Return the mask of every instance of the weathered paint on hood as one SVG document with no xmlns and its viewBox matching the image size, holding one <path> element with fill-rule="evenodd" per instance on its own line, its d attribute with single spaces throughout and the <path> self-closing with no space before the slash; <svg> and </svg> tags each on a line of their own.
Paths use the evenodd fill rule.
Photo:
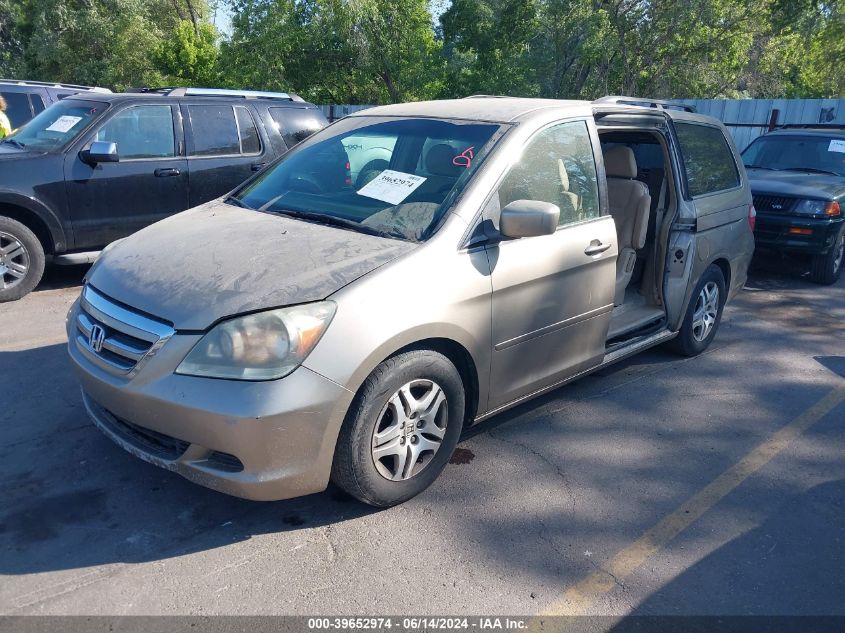
<svg viewBox="0 0 845 633">
<path fill-rule="evenodd" d="M 131 307 L 166 320 L 181 330 L 204 330 L 219 319 L 247 312 L 324 299 L 332 293 L 383 264 L 414 248 L 415 244 L 297 220 L 241 208 L 215 201 L 165 219 L 130 236 L 102 254 L 88 274 L 89 283 L 108 296 Z"/>
<path fill-rule="evenodd" d="M 801 198 L 839 199 L 845 192 L 845 177 L 796 171 L 776 171 L 764 170 L 749 168 L 748 172 L 750 185 L 753 193 L 758 194 L 770 194 Z"/>
</svg>

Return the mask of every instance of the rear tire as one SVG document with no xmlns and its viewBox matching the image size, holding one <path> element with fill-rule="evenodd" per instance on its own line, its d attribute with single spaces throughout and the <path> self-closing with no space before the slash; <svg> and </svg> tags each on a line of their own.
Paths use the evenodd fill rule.
<svg viewBox="0 0 845 633">
<path fill-rule="evenodd" d="M 724 276 L 720 268 L 715 265 L 710 265 L 701 277 L 690 299 L 688 309 L 678 336 L 670 342 L 670 347 L 679 354 L 690 357 L 700 354 L 709 346 L 716 334 L 721 320 L 724 305 L 727 297 L 726 293 Z"/>
<path fill-rule="evenodd" d="M 440 474 L 450 459 L 461 433 L 465 411 L 465 392 L 459 372 L 446 356 L 430 350 L 413 350 L 390 358 L 379 365 L 367 379 L 352 404 L 341 429 L 336 446 L 332 470 L 332 481 L 349 494 L 363 502 L 378 507 L 388 507 L 405 501 L 424 491 Z"/>
<path fill-rule="evenodd" d="M 813 257 L 811 267 L 811 280 L 816 283 L 824 285 L 830 285 L 836 282 L 840 278 L 845 258 L 845 231 L 839 235 L 832 249 L 827 253 L 823 255 L 817 255 Z"/>
<path fill-rule="evenodd" d="M 29 228 L 17 221 L 6 217 L 0 217 L 0 302 L 15 301 L 25 296 L 35 288 L 42 278 L 45 266 L 45 256 L 43 247 L 36 236 Z"/>
</svg>

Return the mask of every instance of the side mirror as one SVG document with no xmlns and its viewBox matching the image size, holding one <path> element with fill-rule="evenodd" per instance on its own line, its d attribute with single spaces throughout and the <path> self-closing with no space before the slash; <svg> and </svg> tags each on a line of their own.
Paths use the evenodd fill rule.
<svg viewBox="0 0 845 633">
<path fill-rule="evenodd" d="M 80 158 L 85 162 L 92 166 L 100 163 L 119 162 L 119 157 L 117 144 L 113 142 L 103 141 L 93 141 L 89 149 L 80 151 Z"/>
<path fill-rule="evenodd" d="M 510 238 L 517 238 L 539 236 L 552 234 L 556 231 L 560 216 L 560 208 L 556 205 L 547 202 L 532 200 L 517 200 L 510 203 L 501 209 L 499 225 L 501 234 Z"/>
</svg>

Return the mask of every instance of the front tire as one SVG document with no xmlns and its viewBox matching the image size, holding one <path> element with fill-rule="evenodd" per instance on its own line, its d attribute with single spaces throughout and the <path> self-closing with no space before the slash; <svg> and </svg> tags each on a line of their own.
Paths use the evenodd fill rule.
<svg viewBox="0 0 845 633">
<path fill-rule="evenodd" d="M 827 253 L 823 255 L 817 255 L 813 257 L 811 267 L 811 280 L 816 283 L 824 285 L 830 285 L 836 282 L 840 278 L 845 257 L 845 231 L 839 235 L 838 239 L 831 250 Z"/>
<path fill-rule="evenodd" d="M 380 364 L 367 379 L 352 404 L 339 434 L 332 469 L 332 481 L 347 493 L 365 503 L 379 507 L 388 507 L 405 501 L 424 491 L 444 469 L 454 450 L 461 433 L 465 411 L 465 393 L 460 374 L 451 361 L 441 354 L 430 350 L 413 350 L 393 357 Z"/>
<path fill-rule="evenodd" d="M 29 228 L 17 221 L 6 217 L 0 217 L 0 302 L 15 301 L 25 296 L 35 288 L 42 278 L 45 266 L 45 256 L 43 248 L 37 237 Z"/>
<path fill-rule="evenodd" d="M 724 275 L 719 267 L 715 265 L 710 265 L 701 277 L 692 295 L 679 335 L 669 343 L 675 352 L 690 357 L 702 353 L 711 343 L 715 335 L 721 320 L 724 305 L 727 297 L 726 292 Z"/>
</svg>

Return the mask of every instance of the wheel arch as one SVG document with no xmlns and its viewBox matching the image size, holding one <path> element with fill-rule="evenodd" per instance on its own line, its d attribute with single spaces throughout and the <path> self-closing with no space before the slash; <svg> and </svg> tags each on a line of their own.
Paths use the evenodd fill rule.
<svg viewBox="0 0 845 633">
<path fill-rule="evenodd" d="M 40 202 L 20 195 L 6 192 L 0 192 L 0 215 L 13 219 L 28 227 L 34 233 L 41 243 L 46 254 L 51 254 L 67 250 L 67 244 L 64 229 L 56 216 Z"/>
<path fill-rule="evenodd" d="M 430 350 L 440 353 L 452 362 L 460 374 L 464 387 L 466 402 L 465 418 L 464 423 L 468 426 L 476 416 L 478 412 L 480 396 L 479 376 L 476 362 L 469 350 L 462 344 L 455 339 L 442 336 L 432 336 L 427 338 L 423 338 L 400 346 L 376 362 L 370 363 L 372 367 L 355 387 L 354 391 L 357 395 L 360 391 L 368 376 L 380 365 L 391 358 L 406 352 L 417 350 Z"/>
</svg>

